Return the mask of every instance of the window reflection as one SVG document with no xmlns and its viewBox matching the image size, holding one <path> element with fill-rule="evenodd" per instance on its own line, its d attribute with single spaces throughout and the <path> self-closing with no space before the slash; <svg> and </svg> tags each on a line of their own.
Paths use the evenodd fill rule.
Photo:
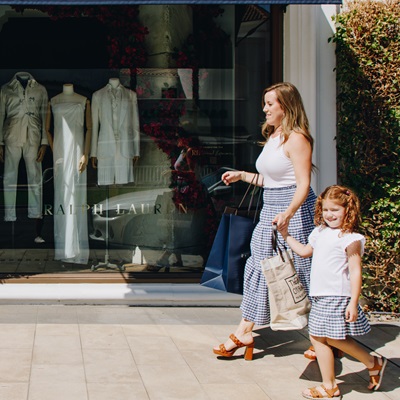
<svg viewBox="0 0 400 400">
<path fill-rule="evenodd" d="M 4 276 L 51 273 L 117 273 L 168 276 L 163 273 L 199 274 L 204 267 L 223 209 L 242 196 L 242 186 L 226 187 L 219 179 L 226 168 L 251 169 L 258 154 L 259 122 L 261 117 L 259 89 L 267 84 L 270 75 L 269 44 L 270 38 L 269 13 L 255 6 L 153 5 L 152 6 L 54 7 L 39 6 L 33 9 L 0 6 L 0 63 L 2 143 L 1 184 L 0 274 Z M 17 74 L 31 82 L 27 90 L 20 82 L 13 101 L 6 92 Z M 33 33 L 29 38 L 20 34 L 22 25 Z M 118 15 L 118 27 L 110 23 Z M 18 135 L 9 134 L 10 129 L 17 129 Z M 35 130 L 39 133 L 33 144 L 33 134 Z M 68 32 L 81 32 L 77 35 L 68 36 Z M 8 115 L 16 115 L 13 123 Z M 40 87 L 41 93 L 32 93 Z"/>
</svg>

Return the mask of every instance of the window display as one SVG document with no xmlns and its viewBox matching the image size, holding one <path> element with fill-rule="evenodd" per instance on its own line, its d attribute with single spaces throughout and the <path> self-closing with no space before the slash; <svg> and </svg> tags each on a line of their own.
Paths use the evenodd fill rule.
<svg viewBox="0 0 400 400">
<path fill-rule="evenodd" d="M 51 26 L 53 35 L 35 36 L 36 46 L 27 47 L 25 56 L 16 55 L 0 61 L 1 106 L 0 113 L 0 168 L 3 185 L 0 190 L 0 276 L 55 274 L 77 274 L 87 279 L 98 275 L 123 279 L 186 279 L 200 279 L 223 209 L 242 197 L 245 185 L 226 186 L 219 180 L 224 171 L 237 168 L 250 170 L 261 149 L 257 144 L 261 133 L 257 122 L 263 118 L 259 105 L 260 93 L 253 94 L 253 87 L 264 87 L 270 76 L 269 44 L 270 24 L 265 22 L 255 36 L 245 36 L 268 15 L 254 6 L 174 5 L 144 7 L 133 5 L 94 7 L 37 6 L 34 10 L 26 9 L 22 15 L 13 7 L 0 6 L 0 49 L 24 45 L 17 34 L 23 19 L 29 19 L 30 30 Z M 78 19 L 80 28 L 86 25 L 85 44 L 92 43 L 90 60 L 84 56 L 85 49 L 65 33 L 73 29 Z M 53 57 L 49 68 L 44 57 L 34 55 L 37 48 L 55 48 L 57 43 L 64 48 L 59 57 Z M 167 18 L 157 25 L 157 15 L 169 16 L 174 20 L 184 18 L 178 28 Z M 164 31 L 169 40 L 165 43 L 157 39 Z M 67 69 L 61 54 L 69 54 Z M 104 54 L 109 57 L 108 66 L 104 64 Z M 26 58 L 27 68 L 21 66 Z"/>
</svg>

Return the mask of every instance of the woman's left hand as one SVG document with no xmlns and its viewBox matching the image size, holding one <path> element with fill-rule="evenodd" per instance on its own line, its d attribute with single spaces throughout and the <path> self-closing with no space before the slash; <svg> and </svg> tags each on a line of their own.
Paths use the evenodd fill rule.
<svg viewBox="0 0 400 400">
<path fill-rule="evenodd" d="M 274 218 L 272 222 L 272 224 L 277 224 L 277 228 L 279 231 L 283 231 L 288 229 L 290 218 L 287 214 L 283 213 L 278 213 Z"/>
</svg>

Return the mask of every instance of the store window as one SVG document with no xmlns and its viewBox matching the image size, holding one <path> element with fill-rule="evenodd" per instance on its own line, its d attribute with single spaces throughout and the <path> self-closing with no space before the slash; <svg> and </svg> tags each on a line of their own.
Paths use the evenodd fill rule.
<svg viewBox="0 0 400 400">
<path fill-rule="evenodd" d="M 88 280 L 92 276 L 109 279 L 117 274 L 125 279 L 198 279 L 205 265 L 221 214 L 226 205 L 237 204 L 245 189 L 241 183 L 227 188 L 219 179 L 227 168 L 252 170 L 260 150 L 261 92 L 276 76 L 271 55 L 279 40 L 271 35 L 274 18 L 270 8 L 251 5 L 134 5 L 128 6 L 39 6 L 35 8 L 0 6 L 0 137 L 1 141 L 0 186 L 0 275 L 6 277 L 54 275 L 61 280 L 74 274 Z"/>
</svg>

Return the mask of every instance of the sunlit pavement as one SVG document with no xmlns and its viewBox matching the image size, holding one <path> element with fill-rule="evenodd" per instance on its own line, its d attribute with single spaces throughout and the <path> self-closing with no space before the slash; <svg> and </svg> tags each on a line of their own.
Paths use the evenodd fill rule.
<svg viewBox="0 0 400 400">
<path fill-rule="evenodd" d="M 319 382 L 320 377 L 317 364 L 303 357 L 303 352 L 308 346 L 307 331 L 273 332 L 268 328 L 260 327 L 255 330 L 255 352 L 253 361 L 244 361 L 242 348 L 230 359 L 218 359 L 212 352 L 212 346 L 225 341 L 227 336 L 233 331 L 241 316 L 239 307 L 165 307 L 155 306 L 151 307 L 118 305 L 60 305 L 4 304 L 0 308 L 0 400 L 81 400 L 186 399 L 233 399 L 272 400 L 301 399 L 301 390 Z M 400 399 L 400 323 L 395 320 L 386 322 L 374 322 L 371 334 L 362 338 L 361 343 L 390 359 L 380 392 L 368 392 L 367 387 L 368 373 L 361 364 L 347 357 L 335 361 L 340 389 L 346 400 Z"/>
</svg>

